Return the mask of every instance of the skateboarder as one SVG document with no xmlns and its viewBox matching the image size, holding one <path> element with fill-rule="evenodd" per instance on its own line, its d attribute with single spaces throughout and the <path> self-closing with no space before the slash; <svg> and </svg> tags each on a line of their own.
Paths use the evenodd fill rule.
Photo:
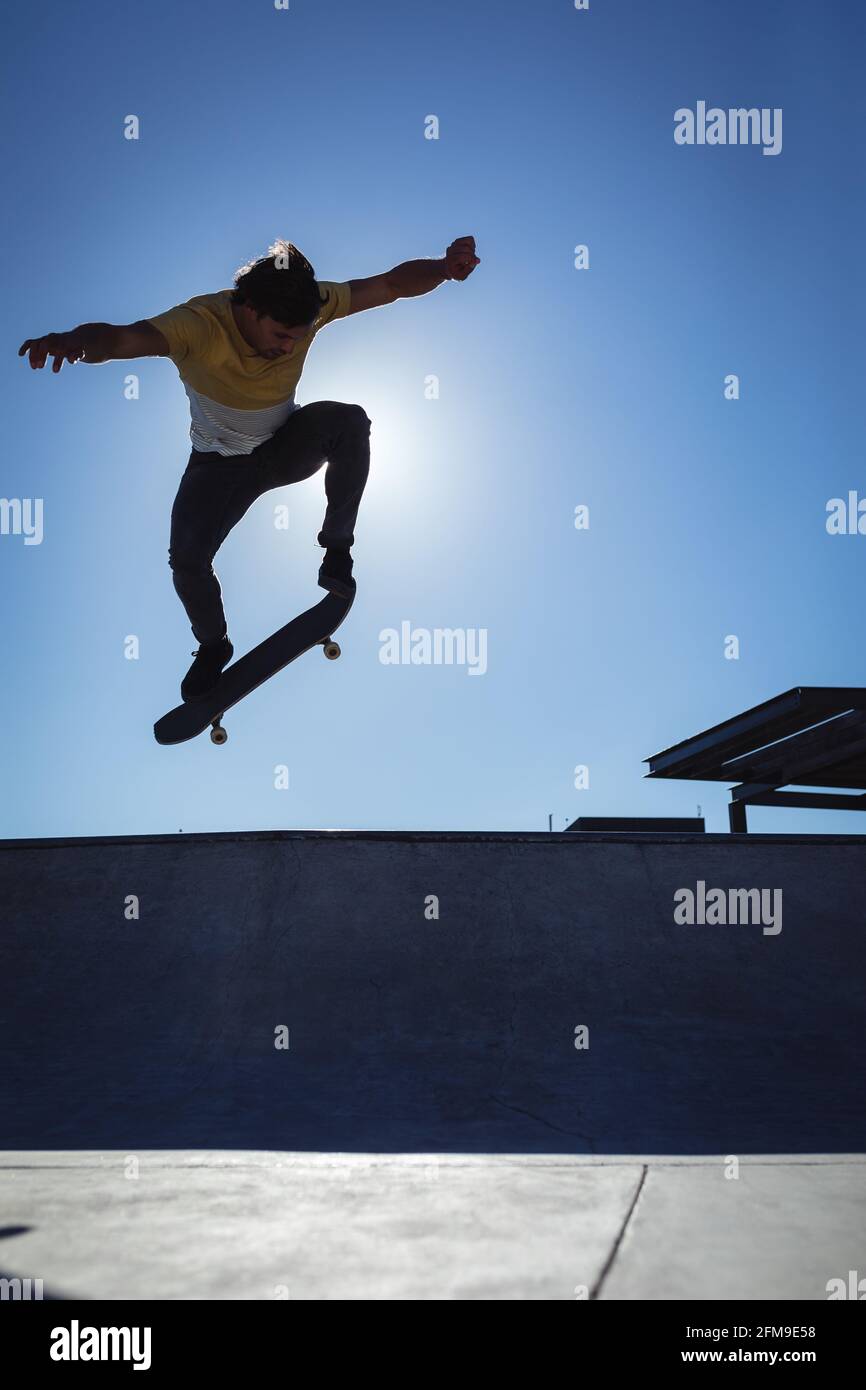
<svg viewBox="0 0 866 1390">
<path fill-rule="evenodd" d="M 324 480 L 327 504 L 318 544 L 326 550 L 317 576 L 320 587 L 346 598 L 355 594 L 351 554 L 355 522 L 368 473 L 370 420 L 360 405 L 325 400 L 298 407 L 294 394 L 313 338 L 324 325 L 347 315 L 431 291 L 445 280 L 465 280 L 479 262 L 472 236 L 454 240 L 441 259 L 408 261 L 383 274 L 346 282 L 317 281 L 311 264 L 293 244 L 279 239 L 265 256 L 246 265 L 235 275 L 234 288 L 196 296 L 155 317 L 120 326 L 97 323 L 23 342 L 18 355 L 29 354 L 31 368 L 41 368 L 50 354 L 55 374 L 65 361 L 95 363 L 142 356 L 168 356 L 175 363 L 190 402 L 192 450 L 172 509 L 169 554 L 174 586 L 186 610 L 199 648 L 180 688 L 183 699 L 194 699 L 212 688 L 233 654 L 213 558 L 233 526 L 264 491 L 308 478 L 327 462 Z"/>
</svg>

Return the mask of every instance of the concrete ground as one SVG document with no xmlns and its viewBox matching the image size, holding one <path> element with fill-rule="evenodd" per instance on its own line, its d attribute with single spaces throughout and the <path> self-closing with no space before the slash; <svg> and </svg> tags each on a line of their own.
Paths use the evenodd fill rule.
<svg viewBox="0 0 866 1390">
<path fill-rule="evenodd" d="M 722 1157 L 610 1157 L 558 1155 L 397 1155 L 222 1152 L 21 1152 L 0 1155 L 0 1276 L 43 1280 L 44 1297 L 72 1299 L 529 1300 L 826 1300 L 828 1280 L 866 1271 L 866 1156 L 743 1156 L 737 1178 Z"/>
</svg>

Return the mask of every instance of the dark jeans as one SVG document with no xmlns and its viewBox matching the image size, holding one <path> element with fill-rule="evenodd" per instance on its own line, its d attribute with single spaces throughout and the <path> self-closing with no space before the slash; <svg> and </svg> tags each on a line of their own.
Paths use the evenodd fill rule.
<svg viewBox="0 0 866 1390">
<path fill-rule="evenodd" d="M 371 422 L 360 405 L 320 400 L 296 409 L 273 435 L 248 454 L 232 456 L 192 451 L 172 509 L 169 559 L 175 587 L 190 620 L 194 635 L 200 644 L 218 641 L 227 631 L 219 581 L 212 567 L 214 556 L 231 529 L 260 495 L 269 490 L 308 478 L 327 462 L 324 480 L 327 506 L 318 541 L 321 546 L 349 549 L 354 541 L 354 525 L 369 471 Z"/>
</svg>

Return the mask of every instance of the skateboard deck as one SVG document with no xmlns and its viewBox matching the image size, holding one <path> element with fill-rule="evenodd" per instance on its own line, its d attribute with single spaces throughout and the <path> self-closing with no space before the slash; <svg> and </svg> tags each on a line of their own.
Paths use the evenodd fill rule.
<svg viewBox="0 0 866 1390">
<path fill-rule="evenodd" d="M 174 744 L 193 738 L 210 726 L 213 743 L 224 744 L 229 736 L 221 724 L 221 717 L 233 706 L 276 673 L 316 645 L 323 646 L 325 656 L 332 660 L 340 655 L 340 646 L 332 640 L 332 635 L 348 614 L 354 600 L 330 593 L 317 604 L 299 615 L 226 668 L 212 689 L 199 698 L 181 703 L 154 724 L 154 736 L 159 744 Z"/>
</svg>

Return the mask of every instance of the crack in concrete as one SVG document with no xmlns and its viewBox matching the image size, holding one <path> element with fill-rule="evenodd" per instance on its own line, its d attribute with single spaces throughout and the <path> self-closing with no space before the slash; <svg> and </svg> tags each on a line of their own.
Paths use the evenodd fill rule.
<svg viewBox="0 0 866 1390">
<path fill-rule="evenodd" d="M 642 1168 L 640 1180 L 631 1203 L 625 1217 L 620 1231 L 615 1241 L 608 1258 L 589 1296 L 590 1301 L 598 1300 L 603 1285 L 614 1263 L 625 1236 L 638 1202 L 649 1170 L 645 1164 Z"/>
<path fill-rule="evenodd" d="M 493 1095 L 489 1095 L 488 1099 L 501 1106 L 519 1114 L 523 1115 L 556 1132 L 578 1138 L 589 1146 L 589 1152 L 596 1153 L 594 1141 L 581 1132 L 567 1129 L 557 1125 L 541 1116 L 510 1103 L 504 1101 Z"/>
</svg>

